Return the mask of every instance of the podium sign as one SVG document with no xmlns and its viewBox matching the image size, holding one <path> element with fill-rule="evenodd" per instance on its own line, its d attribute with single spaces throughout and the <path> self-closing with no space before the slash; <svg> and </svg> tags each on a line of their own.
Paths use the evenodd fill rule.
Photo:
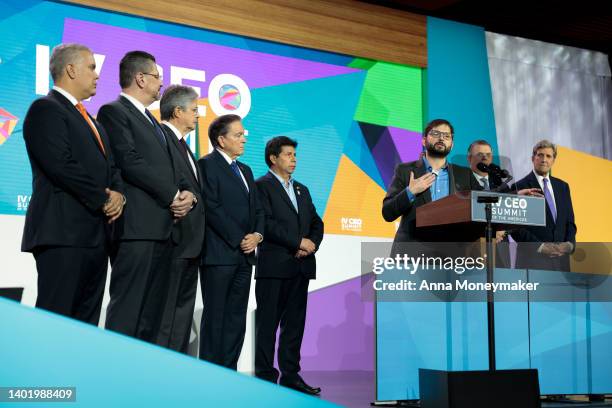
<svg viewBox="0 0 612 408">
<path fill-rule="evenodd" d="M 476 202 L 479 196 L 496 196 L 501 197 L 496 204 L 492 204 L 492 224 L 508 224 L 521 225 L 542 226 L 546 226 L 545 203 L 545 199 L 540 197 L 522 196 L 511 194 L 504 194 L 491 192 L 475 191 L 471 191 L 470 197 L 471 203 L 471 220 L 475 222 L 486 222 L 485 208 L 485 204 Z"/>
</svg>

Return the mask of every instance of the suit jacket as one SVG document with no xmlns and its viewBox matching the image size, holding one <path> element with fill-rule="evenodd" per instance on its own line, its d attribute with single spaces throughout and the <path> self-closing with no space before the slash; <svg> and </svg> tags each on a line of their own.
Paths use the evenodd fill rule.
<svg viewBox="0 0 612 408">
<path fill-rule="evenodd" d="M 409 163 L 402 163 L 397 166 L 391 183 L 383 200 L 382 215 L 387 222 L 391 222 L 402 216 L 401 221 L 395 237 L 394 242 L 405 242 L 416 241 L 433 242 L 437 241 L 452 242 L 466 239 L 451 233 L 448 227 L 449 234 L 442 234 L 443 231 L 439 228 L 416 228 L 416 209 L 421 206 L 432 201 L 430 188 L 417 195 L 414 202 L 410 201 L 406 192 L 412 171 L 415 179 L 427 173 L 423 160 L 420 159 Z M 470 183 L 471 169 L 449 163 L 449 180 L 450 194 L 462 191 L 470 190 Z"/>
<path fill-rule="evenodd" d="M 500 193 L 511 193 L 515 192 L 507 184 L 503 184 L 500 180 L 496 180 L 489 176 L 490 189 Z M 483 191 L 484 189 L 480 183 L 476 178 L 470 168 L 470 190 Z"/>
<path fill-rule="evenodd" d="M 316 262 L 314 254 L 299 259 L 294 256 L 299 248 L 302 238 L 307 238 L 314 242 L 317 250 L 323 238 L 324 225 L 315 208 L 308 190 L 306 186 L 296 181 L 292 182 L 298 207 L 297 213 L 284 188 L 276 177 L 270 171 L 256 181 L 265 215 L 265 239 L 260 248 L 255 278 L 292 278 L 301 273 L 309 279 L 314 279 L 316 275 Z"/>
<path fill-rule="evenodd" d="M 225 159 L 216 149 L 213 152 L 202 158 L 198 162 L 203 178 L 203 190 L 206 209 L 206 234 L 204 254 L 201 262 L 205 265 L 236 265 L 244 263 L 245 257 L 240 248 L 240 243 L 246 234 L 257 232 L 264 235 L 264 225 L 265 219 L 263 210 L 260 205 L 257 190 L 250 167 L 240 162 L 237 163 L 249 187 L 248 193 L 242 181 L 233 171 Z M 246 258 L 249 263 L 255 264 L 255 254 L 251 253 Z"/>
<path fill-rule="evenodd" d="M 195 165 L 196 175 L 194 172 L 188 158 L 182 153 L 184 150 L 173 131 L 162 123 L 162 127 L 172 148 L 177 150 L 176 154 L 180 157 L 177 161 L 177 165 L 181 173 L 186 176 L 190 191 L 196 196 L 197 203 L 191 211 L 184 217 L 174 224 L 174 229 L 172 235 L 174 241 L 176 245 L 173 256 L 176 258 L 198 258 L 202 252 L 205 233 L 205 205 L 203 197 L 201 184 L 202 176 L 194 156 L 188 148 L 187 152 L 191 157 Z"/>
<path fill-rule="evenodd" d="M 549 176 L 553 190 L 557 213 L 556 222 L 553 218 L 547 203 L 546 206 L 546 226 L 527 226 L 514 230 L 511 234 L 514 240 L 518 242 L 527 242 L 535 243 L 518 249 L 516 267 L 521 268 L 532 268 L 562 270 L 569 270 L 569 257 L 552 258 L 536 253 L 540 243 L 549 242 L 571 242 L 575 248 L 577 227 L 576 227 L 569 185 L 561 179 Z M 541 188 L 534 173 L 530 172 L 527 176 L 516 183 L 514 187 L 517 190 L 528 188 Z"/>
<path fill-rule="evenodd" d="M 112 149 L 125 184 L 127 203 L 124 209 L 124 214 L 115 231 L 116 239 L 133 240 L 164 240 L 170 237 L 173 227 L 173 217 L 169 208 L 178 190 L 189 190 L 189 185 L 178 168 L 177 163 L 180 158 L 176 150 L 163 145 L 156 135 L 154 125 L 129 101 L 122 96 L 118 99 L 101 107 L 98 114 L 98 119 L 104 126 L 108 132 Z"/>
<path fill-rule="evenodd" d="M 91 121 L 96 127 L 106 151 L 106 156 L 100 148 L 95 135 L 87 122 L 72 103 L 58 91 L 51 91 L 48 95 L 35 101 L 28 110 L 24 123 L 23 134 L 33 174 L 33 190 L 26 216 L 22 245 L 22 251 L 31 251 L 40 246 L 66 246 L 95 247 L 105 242 L 108 224 L 101 209 L 108 197 L 104 190 L 107 188 L 124 193 L 123 184 L 118 170 L 115 166 L 108 138 L 103 127 L 90 116 Z"/>
</svg>

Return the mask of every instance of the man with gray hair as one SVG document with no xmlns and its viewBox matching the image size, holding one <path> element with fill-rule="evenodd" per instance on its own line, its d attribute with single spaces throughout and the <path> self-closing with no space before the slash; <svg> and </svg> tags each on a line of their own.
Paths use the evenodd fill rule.
<svg viewBox="0 0 612 408">
<path fill-rule="evenodd" d="M 533 147 L 532 154 L 533 171 L 516 183 L 515 188 L 519 190 L 529 188 L 539 188 L 545 198 L 546 204 L 546 226 L 539 227 L 531 226 L 521 228 L 511 233 L 515 241 L 532 243 L 518 247 L 516 265 L 519 268 L 544 269 L 570 271 L 569 255 L 575 249 L 576 241 L 576 227 L 569 185 L 562 180 L 551 176 L 551 171 L 557 156 L 557 146 L 548 140 L 541 140 Z"/>
<path fill-rule="evenodd" d="M 168 291 L 157 341 L 159 345 L 187 354 L 195 304 L 198 276 L 198 268 L 204 240 L 205 226 L 204 201 L 202 196 L 201 183 L 202 178 L 195 158 L 185 139 L 188 134 L 196 129 L 198 121 L 197 93 L 192 87 L 178 85 L 170 85 L 163 94 L 160 103 L 162 126 L 169 142 L 178 152 L 180 157 L 177 164 L 181 172 L 186 176 L 190 189 L 195 195 L 198 205 L 184 217 L 174 224 L 173 236 L 175 241 L 169 277 Z"/>
<path fill-rule="evenodd" d="M 103 127 L 86 111 L 82 101 L 95 95 L 98 77 L 95 60 L 90 49 L 80 44 L 61 44 L 53 49 L 50 61 L 50 70 L 54 83 L 53 90 L 46 96 L 36 100 L 28 110 L 24 123 L 23 134 L 33 174 L 33 190 L 26 216 L 21 251 L 34 253 L 38 275 L 38 293 L 36 306 L 92 324 L 98 325 L 106 278 L 109 252 L 110 227 L 122 214 L 124 204 L 123 185 L 119 171 L 115 166 L 108 138 Z"/>
</svg>

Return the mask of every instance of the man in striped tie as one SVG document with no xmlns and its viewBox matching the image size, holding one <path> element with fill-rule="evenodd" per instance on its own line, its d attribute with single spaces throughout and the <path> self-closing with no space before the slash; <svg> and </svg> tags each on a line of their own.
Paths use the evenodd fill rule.
<svg viewBox="0 0 612 408">
<path fill-rule="evenodd" d="M 540 188 L 546 200 L 546 226 L 532 226 L 524 227 L 512 232 L 512 237 L 518 242 L 524 242 L 531 243 L 518 248 L 516 267 L 521 268 L 542 269 L 568 271 L 570 266 L 569 255 L 574 251 L 576 244 L 576 227 L 569 185 L 562 180 L 551 176 L 551 171 L 557 156 L 557 146 L 548 140 L 541 140 L 533 148 L 532 155 L 533 171 L 521 180 L 517 182 L 515 188 L 519 190 L 527 188 Z"/>
</svg>

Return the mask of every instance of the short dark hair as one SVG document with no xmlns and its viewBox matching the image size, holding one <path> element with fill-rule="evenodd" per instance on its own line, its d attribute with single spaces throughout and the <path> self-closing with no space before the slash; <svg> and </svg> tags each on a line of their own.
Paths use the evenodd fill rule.
<svg viewBox="0 0 612 408">
<path fill-rule="evenodd" d="M 446 125 L 450 128 L 450 132 L 453 137 L 454 137 L 454 129 L 452 125 L 448 120 L 444 119 L 435 119 L 431 121 L 426 125 L 423 135 L 423 137 L 426 137 L 431 130 L 436 127 L 442 125 Z"/>
<path fill-rule="evenodd" d="M 241 121 L 242 119 L 239 115 L 231 114 L 227 114 L 218 117 L 212 121 L 209 127 L 208 132 L 209 138 L 212 144 L 215 148 L 219 147 L 218 138 L 222 136 L 226 135 L 229 130 L 229 126 L 236 121 Z"/>
<path fill-rule="evenodd" d="M 485 145 L 490 147 L 492 151 L 492 147 L 491 145 L 488 141 L 481 139 L 475 141 L 470 144 L 467 151 L 469 156 L 471 153 L 472 148 L 476 145 Z"/>
<path fill-rule="evenodd" d="M 265 148 L 265 161 L 268 167 L 271 167 L 273 163 L 269 159 L 270 155 L 278 157 L 282 151 L 282 146 L 290 146 L 297 149 L 298 142 L 297 141 L 286 136 L 277 136 L 267 141 Z"/>
<path fill-rule="evenodd" d="M 119 69 L 119 75 L 120 87 L 124 89 L 130 86 L 134 78 L 137 73 L 147 71 L 150 67 L 151 63 L 155 64 L 156 61 L 154 56 L 144 51 L 130 51 L 124 55 L 120 62 Z"/>
<path fill-rule="evenodd" d="M 188 105 L 198 98 L 197 92 L 192 87 L 181 85 L 170 85 L 165 91 L 160 101 L 160 112 L 162 120 L 171 120 L 174 116 L 174 112 L 177 107 L 181 108 L 182 110 L 186 110 Z"/>
</svg>

